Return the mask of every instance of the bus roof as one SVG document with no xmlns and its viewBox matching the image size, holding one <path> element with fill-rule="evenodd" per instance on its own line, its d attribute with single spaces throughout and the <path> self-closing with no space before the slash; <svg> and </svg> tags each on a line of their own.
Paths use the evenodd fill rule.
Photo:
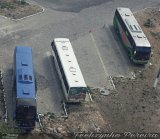
<svg viewBox="0 0 160 139">
<path fill-rule="evenodd" d="M 65 38 L 55 38 L 55 40 L 54 38 L 55 46 L 59 55 L 60 61 L 61 59 L 62 66 L 66 76 L 66 78 L 68 82 L 69 87 L 86 87 L 86 85 L 82 74 L 77 60 L 75 55 L 71 44 L 69 39 Z"/>
<path fill-rule="evenodd" d="M 17 92 L 16 97 L 19 98 L 34 98 L 34 100 L 36 95 L 35 92 L 35 82 L 33 70 L 32 57 L 32 49 L 31 47 L 23 46 L 17 46 L 15 49 L 15 63 L 16 69 L 15 67 L 16 77 L 16 94 Z"/>
<path fill-rule="evenodd" d="M 129 31 L 135 42 L 136 46 L 145 47 L 151 47 L 151 46 L 146 36 L 142 30 L 140 26 L 134 16 L 130 9 L 128 8 L 119 7 L 118 9 L 117 7 L 117 10 L 121 16 L 122 18 L 122 19 L 127 27 Z"/>
</svg>

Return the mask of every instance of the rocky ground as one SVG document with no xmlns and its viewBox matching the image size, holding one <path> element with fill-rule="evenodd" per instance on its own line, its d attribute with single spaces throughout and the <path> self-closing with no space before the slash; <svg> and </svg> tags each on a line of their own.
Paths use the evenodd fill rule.
<svg viewBox="0 0 160 139">
<path fill-rule="evenodd" d="M 2 15 L 9 18 L 14 19 L 18 19 L 34 14 L 42 11 L 42 8 L 36 5 L 33 5 L 28 3 L 23 0 L 0 0 L 0 15 Z"/>
</svg>

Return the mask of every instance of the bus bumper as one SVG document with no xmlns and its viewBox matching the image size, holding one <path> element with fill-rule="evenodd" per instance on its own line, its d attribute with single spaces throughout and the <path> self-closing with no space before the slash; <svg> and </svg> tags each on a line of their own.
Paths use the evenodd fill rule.
<svg viewBox="0 0 160 139">
<path fill-rule="evenodd" d="M 148 60 L 143 61 L 141 60 L 132 59 L 133 63 L 135 64 L 144 65 L 142 64 L 147 64 L 148 62 Z"/>
</svg>

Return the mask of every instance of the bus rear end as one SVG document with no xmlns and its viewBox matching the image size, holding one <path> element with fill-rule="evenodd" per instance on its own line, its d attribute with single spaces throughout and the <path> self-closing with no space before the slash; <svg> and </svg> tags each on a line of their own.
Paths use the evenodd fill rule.
<svg viewBox="0 0 160 139">
<path fill-rule="evenodd" d="M 133 60 L 132 58 L 133 63 L 140 64 L 147 64 L 150 58 L 151 54 L 151 47 L 136 47 L 134 52 L 133 53 Z"/>
<path fill-rule="evenodd" d="M 71 87 L 69 91 L 68 100 L 70 102 L 81 102 L 85 101 L 87 91 L 87 87 Z"/>
<path fill-rule="evenodd" d="M 36 111 L 36 106 L 34 102 L 34 105 L 26 104 L 24 103 L 27 101 L 22 101 L 20 100 L 16 105 L 16 118 L 15 116 L 16 121 L 16 125 L 21 128 L 25 130 L 30 130 L 34 129 L 35 125 L 37 112 Z"/>
</svg>

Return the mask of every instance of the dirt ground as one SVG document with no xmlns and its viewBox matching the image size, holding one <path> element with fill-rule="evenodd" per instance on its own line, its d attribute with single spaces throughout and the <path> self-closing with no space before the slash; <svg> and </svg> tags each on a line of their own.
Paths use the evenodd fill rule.
<svg viewBox="0 0 160 139">
<path fill-rule="evenodd" d="M 12 19 L 18 19 L 34 14 L 42 11 L 42 8 L 36 5 L 34 5 L 27 3 L 23 2 L 25 3 L 22 2 L 21 4 L 20 0 L 19 1 L 17 0 L 0 0 L 0 15 L 2 15 Z"/>
<path fill-rule="evenodd" d="M 134 65 L 134 69 L 135 77 L 134 79 L 119 77 L 113 77 L 116 88 L 115 90 L 111 91 L 110 95 L 106 96 L 101 95 L 99 91 L 97 90 L 92 91 L 93 102 L 88 102 L 79 106 L 72 107 L 69 111 L 69 119 L 53 118 L 52 119 L 48 117 L 43 118 L 42 123 L 48 133 L 55 133 L 62 136 L 62 137 L 67 138 L 68 133 L 81 132 L 115 132 L 119 133 L 128 132 L 134 132 L 143 133 L 141 132 L 151 133 L 160 132 L 160 81 L 158 84 L 156 89 L 153 88 L 154 81 L 157 75 L 160 65 L 160 13 L 159 9 L 153 9 L 149 8 L 149 9 L 141 11 L 135 14 L 135 16 L 143 30 L 150 42 L 152 46 L 152 51 L 153 53 L 149 64 L 145 66 L 140 66 Z M 149 18 L 151 25 L 149 26 L 144 25 L 148 20 Z"/>
</svg>

